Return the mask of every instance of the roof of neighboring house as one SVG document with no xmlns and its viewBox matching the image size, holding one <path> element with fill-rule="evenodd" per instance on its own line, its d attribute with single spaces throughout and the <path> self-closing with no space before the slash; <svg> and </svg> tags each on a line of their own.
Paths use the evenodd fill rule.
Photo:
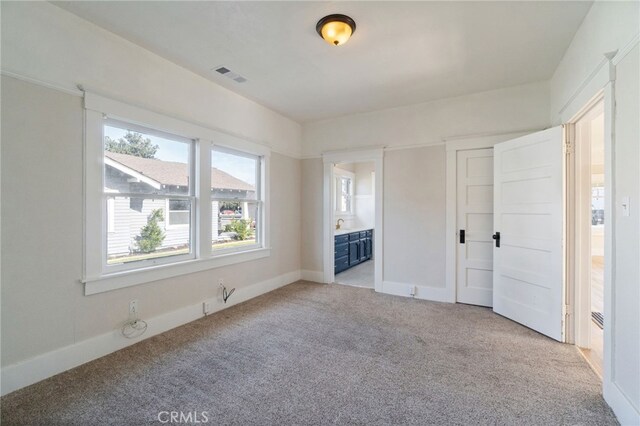
<svg viewBox="0 0 640 426">
<path fill-rule="evenodd" d="M 188 186 L 188 165 L 184 163 L 164 161 L 105 151 L 105 156 L 122 165 L 163 185 L 182 186 Z M 255 190 L 254 186 L 227 173 L 216 168 L 211 168 L 211 184 L 213 188 L 249 191 Z"/>
</svg>

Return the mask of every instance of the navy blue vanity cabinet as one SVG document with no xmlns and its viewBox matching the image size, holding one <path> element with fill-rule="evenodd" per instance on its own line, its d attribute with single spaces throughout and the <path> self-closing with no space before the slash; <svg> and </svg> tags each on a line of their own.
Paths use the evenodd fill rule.
<svg viewBox="0 0 640 426">
<path fill-rule="evenodd" d="M 366 253 L 366 259 L 368 260 L 372 258 L 373 248 L 373 230 L 370 230 L 366 231 L 366 249 L 365 247 Z"/>
<path fill-rule="evenodd" d="M 362 239 L 361 238 L 359 245 L 359 252 L 360 262 L 363 262 L 367 260 L 366 245 L 366 238 Z"/>
<path fill-rule="evenodd" d="M 356 241 L 350 241 L 349 244 L 349 267 L 353 266 L 360 262 L 360 258 L 359 254 L 360 248 L 360 241 L 358 240 Z"/>
<path fill-rule="evenodd" d="M 335 236 L 335 256 L 334 269 L 335 273 L 341 272 L 360 263 L 364 262 L 372 258 L 373 246 L 372 242 L 373 234 L 373 230 L 368 230 Z"/>
<path fill-rule="evenodd" d="M 338 273 L 343 271 L 349 268 L 349 244 L 348 235 L 341 235 L 335 237 L 335 250 L 334 273 Z"/>
</svg>

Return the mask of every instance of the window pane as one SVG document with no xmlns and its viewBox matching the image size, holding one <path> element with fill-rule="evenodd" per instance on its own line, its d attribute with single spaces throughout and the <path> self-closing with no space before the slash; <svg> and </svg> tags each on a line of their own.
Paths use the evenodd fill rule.
<svg viewBox="0 0 640 426">
<path fill-rule="evenodd" d="M 260 204 L 256 202 L 241 202 L 221 200 L 214 200 L 212 204 L 212 247 L 214 251 L 224 249 L 253 245 L 258 243 L 257 239 L 260 213 Z"/>
<path fill-rule="evenodd" d="M 212 198 L 221 199 L 246 199 L 253 200 L 257 199 L 257 186 L 260 162 L 258 157 L 230 153 L 216 150 L 212 150 L 211 159 L 212 164 L 211 187 L 211 192 Z"/>
<path fill-rule="evenodd" d="M 126 193 L 188 195 L 190 180 L 190 143 L 171 139 L 169 135 L 164 137 L 135 130 L 130 130 L 112 125 L 104 125 L 104 133 L 105 191 Z"/>
<path fill-rule="evenodd" d="M 336 211 L 344 213 L 351 211 L 351 199 L 352 183 L 352 179 L 347 177 L 336 177 Z"/>
<path fill-rule="evenodd" d="M 190 200 L 170 200 L 179 201 L 179 205 L 187 210 L 181 210 L 176 214 L 183 215 L 175 218 L 186 226 L 174 228 L 167 227 L 166 216 L 166 209 L 167 203 L 165 199 L 134 198 L 113 196 L 109 197 L 107 205 L 112 204 L 114 208 L 107 208 L 107 215 L 108 223 L 113 223 L 113 230 L 107 234 L 107 264 L 119 264 L 166 257 L 190 253 L 191 246 L 190 237 L 191 232 L 190 217 Z"/>
<path fill-rule="evenodd" d="M 169 210 L 169 214 L 168 221 L 170 226 L 183 225 L 188 225 L 190 222 L 190 200 L 168 200 Z"/>
</svg>

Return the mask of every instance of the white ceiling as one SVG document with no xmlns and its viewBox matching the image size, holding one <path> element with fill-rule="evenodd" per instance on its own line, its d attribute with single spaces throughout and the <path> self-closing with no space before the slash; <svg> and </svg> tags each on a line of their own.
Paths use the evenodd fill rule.
<svg viewBox="0 0 640 426">
<path fill-rule="evenodd" d="M 528 2 L 150 2 L 128 2 L 55 2 L 61 7 L 242 95 L 254 100 L 300 122 L 313 121 L 348 114 L 389 108 L 549 79 L 587 12 L 592 2 L 554 1 Z M 316 22 L 329 13 L 344 13 L 355 19 L 358 28 L 351 40 L 343 46 L 333 47 L 324 42 L 315 31 Z M 248 82 L 239 84 L 211 70 L 221 64 L 247 78 Z"/>
</svg>

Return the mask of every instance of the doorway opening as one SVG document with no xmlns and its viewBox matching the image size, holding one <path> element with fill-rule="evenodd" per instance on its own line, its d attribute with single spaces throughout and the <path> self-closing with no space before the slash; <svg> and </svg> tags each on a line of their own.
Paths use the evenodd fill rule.
<svg viewBox="0 0 640 426">
<path fill-rule="evenodd" d="M 332 199 L 332 221 L 335 225 L 334 233 L 334 283 L 374 289 L 375 285 L 375 271 L 374 264 L 375 252 L 373 243 L 375 236 L 375 164 L 372 160 L 367 162 L 352 162 L 335 164 L 333 169 L 334 195 Z"/>
<path fill-rule="evenodd" d="M 605 191 L 605 136 L 604 101 L 600 99 L 574 122 L 575 148 L 575 263 L 576 267 L 575 280 L 575 325 L 576 329 L 575 342 L 588 362 L 601 378 L 603 374 L 604 342 L 603 330 L 606 319 L 604 315 L 604 259 L 605 223 L 608 219 L 605 214 L 605 200 L 608 195 Z"/>
<path fill-rule="evenodd" d="M 328 152 L 323 154 L 323 283 L 341 283 L 372 288 L 379 292 L 383 292 L 383 171 L 384 150 L 380 148 Z M 354 268 L 362 265 L 364 270 L 372 267 L 372 271 L 359 271 Z M 343 274 L 351 270 L 352 274 Z"/>
</svg>

